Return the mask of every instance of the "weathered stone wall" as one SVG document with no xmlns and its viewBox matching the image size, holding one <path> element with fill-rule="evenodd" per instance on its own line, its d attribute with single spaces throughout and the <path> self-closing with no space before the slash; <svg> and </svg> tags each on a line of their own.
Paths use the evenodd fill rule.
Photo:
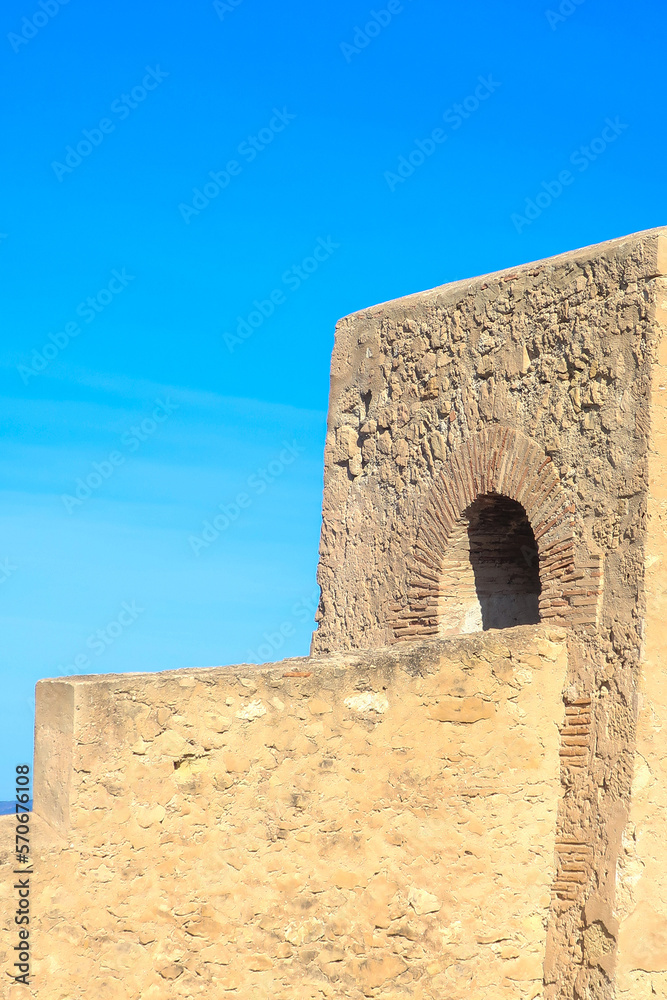
<svg viewBox="0 0 667 1000">
<path fill-rule="evenodd" d="M 659 276 L 667 273 L 667 230 L 654 230 L 507 271 L 455 283 L 380 305 L 339 321 L 332 363 L 319 581 L 323 592 L 313 652 L 380 646 L 393 640 L 392 607 L 405 605 L 421 523 L 439 474 L 475 436 L 493 429 L 519 431 L 550 461 L 548 472 L 573 510 L 576 544 L 588 552 L 604 554 L 608 599 L 605 609 L 605 627 L 615 626 L 622 644 L 641 579 L 641 546 L 644 527 L 652 352 L 660 336 L 657 312 L 662 292 Z M 537 472 L 538 459 L 522 455 L 526 475 Z"/>
<path fill-rule="evenodd" d="M 577 846 L 576 860 L 558 883 L 571 887 L 557 896 L 550 922 L 546 996 L 608 1000 L 614 991 L 620 919 L 628 922 L 617 970 L 625 996 L 643 1000 L 646 990 L 667 988 L 667 948 L 662 935 L 652 931 L 635 952 L 629 938 L 666 919 L 662 878 L 648 873 L 667 869 L 662 847 L 667 838 L 656 788 L 664 788 L 665 756 L 660 737 L 667 714 L 661 646 L 667 608 L 664 596 L 664 471 L 667 459 L 662 408 L 667 230 L 661 228 L 508 271 L 456 283 L 369 309 L 339 322 L 333 358 L 319 580 L 323 591 L 312 652 L 366 647 L 446 632 L 451 626 L 451 571 L 471 503 L 488 493 L 499 494 L 522 504 L 534 533 L 541 583 L 539 618 L 568 626 L 569 670 L 566 696 L 572 721 L 563 750 L 563 797 L 559 818 L 559 839 Z M 639 706 L 639 745 L 634 749 Z"/>
<path fill-rule="evenodd" d="M 49 1000 L 130 997 L 376 997 L 594 1000 L 667 998 L 667 678 L 663 653 L 667 602 L 664 561 L 667 533 L 667 230 L 655 230 L 516 269 L 451 285 L 370 309 L 340 322 L 334 351 L 319 576 L 322 594 L 312 658 L 272 665 L 40 682 L 37 700 L 34 996 Z M 508 616 L 541 624 L 477 633 Z M 10 877 L 1 883 L 7 931 L 12 929 Z M 10 821 L 1 819 L 2 849 L 10 847 Z"/>
<path fill-rule="evenodd" d="M 33 988 L 21 992 L 46 1000 L 164 1000 L 180 997 L 362 998 L 530 1000 L 541 996 L 547 922 L 555 873 L 560 734 L 567 656 L 563 628 L 528 626 L 497 632 L 268 665 L 39 682 L 37 693 L 35 792 L 38 838 L 33 880 Z M 2 915 L 11 913 L 11 878 L 2 877 Z M 2 934 L 5 967 L 12 935 Z"/>
<path fill-rule="evenodd" d="M 645 560 L 645 612 L 643 653 L 634 706 L 638 713 L 633 779 L 629 813 L 617 869 L 617 888 L 614 915 L 620 926 L 617 982 L 619 1000 L 650 1000 L 667 997 L 667 784 L 667 678 L 666 659 L 667 639 L 667 370 L 667 338 L 657 345 L 652 371 L 651 438 L 648 460 L 649 469 L 648 526 Z M 660 320 L 667 326 L 667 281 L 658 282 L 659 294 L 658 307 Z"/>
</svg>

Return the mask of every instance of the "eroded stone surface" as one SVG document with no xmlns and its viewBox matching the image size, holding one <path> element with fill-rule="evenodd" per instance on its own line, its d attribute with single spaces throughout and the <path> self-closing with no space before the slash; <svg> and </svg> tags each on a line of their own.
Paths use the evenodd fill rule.
<svg viewBox="0 0 667 1000">
<path fill-rule="evenodd" d="M 340 321 L 333 358 L 319 578 L 322 594 L 312 659 L 256 668 L 44 683 L 37 698 L 37 934 L 35 995 L 55 1000 L 126 996 L 373 997 L 593 1000 L 667 998 L 667 749 L 667 684 L 664 660 L 667 475 L 667 230 L 655 230 L 377 306 Z"/>
<path fill-rule="evenodd" d="M 298 998 L 503 998 L 521 1000 L 540 996 L 551 888 L 554 876 L 562 693 L 567 659 L 564 630 L 538 626 L 362 653 L 253 667 L 65 680 L 71 690 L 73 743 L 68 823 L 54 831 L 36 816 L 33 891 L 34 988 L 23 993 L 47 1000 L 131 997 L 166 998 L 206 996 Z M 11 892 L 3 822 L 2 916 L 7 925 Z M 67 720 L 38 718 L 38 743 L 47 728 Z M 44 780 L 50 761 L 36 762 Z"/>
<path fill-rule="evenodd" d="M 626 1000 L 664 994 L 667 966 L 659 925 L 667 922 L 667 865 L 665 856 L 667 801 L 667 684 L 664 664 L 667 443 L 666 423 L 667 229 L 656 229 L 506 271 L 458 282 L 371 308 L 339 321 L 333 357 L 319 574 L 322 594 L 312 651 L 367 647 L 429 635 L 476 631 L 495 616 L 545 619 L 568 627 L 569 663 L 561 754 L 564 792 L 558 823 L 558 863 L 545 973 L 548 1000 L 607 1000 L 617 991 Z M 490 496 L 506 506 L 508 531 L 512 504 L 521 504 L 529 524 L 518 547 L 539 570 L 540 592 L 515 570 L 507 588 L 475 568 L 474 504 Z M 503 541 L 497 524 L 481 541 L 501 551 Z M 609 916 L 588 923 L 584 914 L 592 905 Z"/>
</svg>

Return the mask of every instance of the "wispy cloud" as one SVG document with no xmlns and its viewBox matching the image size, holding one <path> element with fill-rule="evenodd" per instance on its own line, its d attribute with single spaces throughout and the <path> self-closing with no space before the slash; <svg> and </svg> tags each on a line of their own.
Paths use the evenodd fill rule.
<svg viewBox="0 0 667 1000">
<path fill-rule="evenodd" d="M 194 390 L 189 387 L 136 378 L 120 373 L 98 371 L 79 366 L 56 364 L 42 374 L 42 380 L 53 383 L 54 391 L 33 395 L 35 388 L 34 383 L 28 391 L 18 381 L 15 395 L 10 385 L 5 384 L 5 393 L 0 399 L 20 399 L 38 402 L 51 399 L 60 406 L 63 400 L 63 384 L 73 387 L 84 387 L 123 400 L 122 409 L 131 410 L 130 402 L 149 402 L 158 396 L 172 394 L 188 410 L 212 411 L 231 406 L 248 410 L 267 419 L 277 414 L 303 413 L 304 415 L 321 416 L 323 411 L 302 409 L 295 406 L 267 401 L 241 395 L 229 396 L 203 390 Z M 16 369 L 16 359 L 11 353 L 0 358 L 0 369 Z M 56 393 L 55 385 L 60 387 Z"/>
</svg>

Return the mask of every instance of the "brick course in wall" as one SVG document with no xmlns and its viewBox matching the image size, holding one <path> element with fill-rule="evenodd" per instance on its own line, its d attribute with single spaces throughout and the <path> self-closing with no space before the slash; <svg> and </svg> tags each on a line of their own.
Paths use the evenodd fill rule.
<svg viewBox="0 0 667 1000">
<path fill-rule="evenodd" d="M 660 734 L 667 731 L 663 636 L 667 605 L 664 557 L 667 452 L 665 372 L 667 313 L 667 230 L 659 228 L 502 272 L 456 282 L 369 308 L 339 321 L 333 354 L 318 581 L 322 591 L 312 652 L 376 647 L 484 624 L 474 560 L 474 503 L 513 500 L 524 508 L 539 551 L 539 615 L 567 628 L 569 653 L 565 703 L 581 724 L 562 737 L 563 792 L 558 823 L 559 873 L 550 922 L 544 1000 L 609 1000 L 618 987 L 625 1000 L 667 995 L 667 890 L 664 811 L 667 765 Z M 641 949 L 631 942 L 642 912 L 646 930 Z"/>
<path fill-rule="evenodd" d="M 321 599 L 310 659 L 280 664 L 128 677 L 63 679 L 38 685 L 36 747 L 37 908 L 34 995 L 44 1000 L 213 996 L 310 998 L 595 1000 L 667 998 L 667 675 L 664 662 L 664 624 L 667 617 L 667 230 L 653 230 L 493 275 L 466 280 L 368 309 L 339 322 L 333 356 L 319 570 Z M 483 631 L 506 586 L 506 622 L 539 616 L 541 624 Z"/>
<path fill-rule="evenodd" d="M 575 503 L 562 485 L 552 460 L 532 441 L 520 432 L 501 425 L 486 428 L 463 443 L 436 478 L 419 521 L 409 573 L 405 605 L 395 605 L 389 621 L 396 640 L 417 636 L 437 635 L 440 630 L 439 611 L 442 600 L 447 594 L 447 581 L 442 571 L 452 530 L 461 523 L 464 512 L 479 498 L 490 495 L 510 498 L 523 506 L 530 523 L 538 550 L 541 591 L 539 598 L 539 618 L 560 625 L 595 625 L 602 589 L 600 557 L 580 551 L 579 560 L 575 560 Z"/>
</svg>

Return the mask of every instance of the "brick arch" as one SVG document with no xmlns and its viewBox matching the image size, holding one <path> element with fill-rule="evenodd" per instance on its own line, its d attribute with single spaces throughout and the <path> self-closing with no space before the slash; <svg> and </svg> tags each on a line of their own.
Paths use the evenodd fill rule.
<svg viewBox="0 0 667 1000">
<path fill-rule="evenodd" d="M 479 498 L 489 495 L 510 498 L 525 510 L 537 547 L 541 588 L 539 599 L 539 619 L 560 625 L 590 625 L 596 622 L 600 591 L 600 557 L 579 554 L 575 563 L 575 508 L 551 460 L 536 442 L 516 429 L 495 425 L 479 431 L 459 446 L 437 476 L 429 493 L 420 521 L 408 570 L 408 584 L 405 602 L 393 608 L 390 624 L 396 641 L 441 634 L 438 606 L 444 595 L 443 567 L 453 534 L 463 524 L 465 511 Z"/>
</svg>

